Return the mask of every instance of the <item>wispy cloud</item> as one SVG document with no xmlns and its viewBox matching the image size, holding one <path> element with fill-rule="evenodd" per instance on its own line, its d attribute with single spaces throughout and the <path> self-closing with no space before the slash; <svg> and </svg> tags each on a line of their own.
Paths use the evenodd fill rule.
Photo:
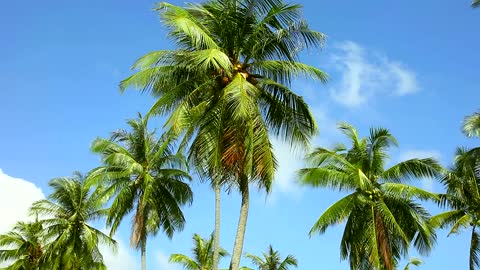
<svg viewBox="0 0 480 270">
<path fill-rule="evenodd" d="M 117 242 L 117 248 L 115 252 L 112 248 L 104 245 L 100 245 L 100 249 L 104 258 L 104 262 L 108 269 L 123 270 L 134 270 L 139 269 L 138 265 L 140 261 L 136 262 L 135 260 L 135 256 L 132 254 L 133 250 L 129 248 L 128 244 L 127 244 L 121 239 L 116 238 Z"/>
<path fill-rule="evenodd" d="M 404 64 L 389 59 L 374 52 L 370 51 L 351 41 L 347 41 L 341 43 L 334 47 L 336 50 L 332 57 L 334 69 L 339 72 L 341 78 L 337 82 L 333 81 L 334 85 L 330 89 L 330 95 L 336 102 L 349 107 L 356 107 L 366 103 L 379 94 L 384 94 L 398 96 L 402 96 L 414 93 L 420 90 L 415 73 L 407 68 Z"/>
<path fill-rule="evenodd" d="M 156 269 L 171 270 L 181 270 L 181 269 L 178 265 L 170 263 L 169 260 L 169 256 L 165 254 L 159 250 L 158 249 L 155 253 L 155 261 Z"/>
</svg>

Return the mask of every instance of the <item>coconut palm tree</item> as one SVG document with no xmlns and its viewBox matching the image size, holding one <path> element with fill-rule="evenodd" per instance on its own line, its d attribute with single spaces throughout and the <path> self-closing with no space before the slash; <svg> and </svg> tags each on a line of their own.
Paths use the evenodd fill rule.
<svg viewBox="0 0 480 270">
<path fill-rule="evenodd" d="M 43 225 L 45 241 L 45 253 L 48 269 L 76 270 L 107 269 L 104 264 L 102 255 L 99 250 L 99 244 L 104 244 L 115 248 L 116 244 L 114 240 L 90 224 L 105 215 L 106 209 L 102 208 L 106 201 L 101 189 L 92 190 L 93 182 L 85 178 L 82 174 L 75 172 L 72 177 L 63 177 L 54 179 L 49 182 L 49 186 L 53 188 L 53 192 L 45 199 L 33 203 L 31 210 L 32 214 L 45 218 L 38 221 Z"/>
<path fill-rule="evenodd" d="M 239 220 L 230 269 L 238 270 L 241 256 L 248 214 L 249 198 L 249 185 L 253 183 L 269 192 L 276 165 L 269 134 L 276 135 L 303 147 L 318 129 L 305 101 L 290 89 L 290 83 L 298 74 L 325 82 L 327 76 L 315 67 L 299 62 L 299 54 L 304 48 L 318 47 L 324 41 L 324 35 L 310 29 L 301 16 L 301 7 L 278 0 L 213 0 L 200 4 L 193 4 L 183 7 L 161 2 L 158 7 L 163 23 L 168 29 L 169 35 L 177 47 L 175 50 L 163 50 L 150 53 L 139 59 L 133 66 L 138 72 L 121 82 L 121 90 L 132 87 L 148 92 L 159 98 L 150 112 L 168 116 L 166 127 L 175 134 L 193 135 L 189 155 L 196 165 L 212 173 L 211 180 L 239 189 L 242 199 Z M 218 263 L 214 262 L 213 270 L 217 269 Z"/>
<path fill-rule="evenodd" d="M 468 227 L 471 231 L 471 236 L 469 256 L 469 270 L 480 269 L 480 233 L 478 228 L 480 223 L 480 171 L 477 165 L 477 161 L 476 157 L 471 155 L 471 151 L 463 148 L 458 148 L 456 154 L 454 166 L 446 176 L 441 180 L 447 189 L 447 193 L 444 197 L 443 204 L 449 206 L 453 209 L 432 217 L 431 223 L 436 227 L 445 228 L 450 227 L 449 235 L 459 233 Z"/>
<path fill-rule="evenodd" d="M 208 239 L 204 239 L 197 234 L 193 234 L 193 239 L 194 245 L 192 249 L 192 252 L 194 256 L 193 258 L 187 256 L 183 254 L 172 254 L 169 261 L 175 263 L 181 264 L 185 270 L 211 270 L 213 265 L 213 252 L 214 242 L 213 233 Z M 222 258 L 228 256 L 228 252 L 221 248 L 220 248 L 219 252 L 219 256 Z"/>
<path fill-rule="evenodd" d="M 274 250 L 271 245 L 268 248 L 267 252 L 264 252 L 262 257 L 247 253 L 244 256 L 251 260 L 252 263 L 256 266 L 258 270 L 288 270 L 292 266 L 297 268 L 297 259 L 293 255 L 289 255 L 283 259 L 279 252 Z"/>
<path fill-rule="evenodd" d="M 146 270 L 146 248 L 148 236 L 155 236 L 161 229 L 170 239 L 175 232 L 182 229 L 185 223 L 185 219 L 181 207 L 186 204 L 192 202 L 192 192 L 186 180 L 190 180 L 190 176 L 185 170 L 185 159 L 179 154 L 174 154 L 170 137 L 155 138 L 155 133 L 147 130 L 147 119 L 139 115 L 137 119 L 127 121 L 132 131 L 122 130 L 113 132 L 111 139 L 97 138 L 92 144 L 92 151 L 101 155 L 103 165 L 92 172 L 94 178 L 107 186 L 105 191 L 114 197 L 107 218 L 107 225 L 111 227 L 111 236 L 115 233 L 119 225 L 128 214 L 133 211 L 132 230 L 130 242 L 133 247 L 141 250 L 141 260 L 142 270 Z"/>
<path fill-rule="evenodd" d="M 0 246 L 7 249 L 0 249 L 0 262 L 12 262 L 12 264 L 2 269 L 9 270 L 37 270 L 44 269 L 42 263 L 44 252 L 43 245 L 44 243 L 42 234 L 43 230 L 41 223 L 37 222 L 17 222 L 12 231 L 5 234 L 0 235 Z"/>
<path fill-rule="evenodd" d="M 313 226 L 310 232 L 310 237 L 316 233 L 324 233 L 327 228 L 335 224 L 346 222 L 345 228 L 341 242 L 341 259 L 348 258 L 352 269 L 381 269 L 392 270 L 400 258 L 407 254 L 411 242 L 421 254 L 427 253 L 431 248 L 435 240 L 434 230 L 428 225 L 429 213 L 414 200 L 437 199 L 436 195 L 405 183 L 415 178 L 438 177 L 442 169 L 439 164 L 433 158 L 405 160 L 385 170 L 385 164 L 388 158 L 388 149 L 398 143 L 386 128 L 371 128 L 369 137 L 359 138 L 356 128 L 344 123 L 339 125 L 340 130 L 350 139 L 352 146 L 348 150 L 344 145 L 340 144 L 331 149 L 317 148 L 308 157 L 311 167 L 299 170 L 299 174 L 301 183 L 315 187 L 325 187 L 351 193 L 332 205 L 324 212 Z"/>
</svg>

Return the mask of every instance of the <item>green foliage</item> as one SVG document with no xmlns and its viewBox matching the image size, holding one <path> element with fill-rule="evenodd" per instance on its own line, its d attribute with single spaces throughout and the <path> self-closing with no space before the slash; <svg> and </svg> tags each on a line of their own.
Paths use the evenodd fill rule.
<svg viewBox="0 0 480 270">
<path fill-rule="evenodd" d="M 106 201 L 101 189 L 92 190 L 93 182 L 76 171 L 72 177 L 55 178 L 48 183 L 53 191 L 46 199 L 35 202 L 31 208 L 31 213 L 43 218 L 39 222 L 44 228 L 42 235 L 46 243 L 44 247 L 46 265 L 51 269 L 73 270 L 82 269 L 86 270 L 91 269 L 106 269 L 104 264 L 102 255 L 98 249 L 99 244 L 104 244 L 115 248 L 116 244 L 114 240 L 88 223 L 99 219 L 106 214 L 106 209 L 102 208 Z"/>
<path fill-rule="evenodd" d="M 194 246 L 192 247 L 193 259 L 183 254 L 172 254 L 169 261 L 173 263 L 181 264 L 185 270 L 208 270 L 212 269 L 213 261 L 213 255 L 214 243 L 213 234 L 207 239 L 201 238 L 198 234 L 194 234 L 193 237 Z M 220 258 L 228 256 L 228 252 L 220 247 L 219 252 Z"/>
<path fill-rule="evenodd" d="M 5 268 L 1 269 L 10 270 L 34 270 L 47 269 L 44 260 L 44 241 L 42 233 L 43 231 L 42 224 L 37 221 L 29 223 L 23 222 L 19 222 L 14 226 L 13 230 L 5 234 L 0 235 L 0 258 L 0 262 L 11 262 L 11 264 Z"/>
<path fill-rule="evenodd" d="M 406 265 L 404 269 L 405 270 L 410 270 L 410 266 L 412 265 L 414 266 L 418 266 L 422 264 L 424 262 L 418 258 L 411 258 L 409 262 Z"/>
<path fill-rule="evenodd" d="M 471 8 L 476 8 L 480 6 L 480 0 L 473 0 L 471 6 L 473 7 Z"/>
<path fill-rule="evenodd" d="M 258 270 L 288 270 L 292 266 L 296 268 L 298 267 L 298 263 L 296 258 L 292 255 L 287 256 L 283 260 L 279 252 L 274 250 L 270 244 L 267 251 L 262 254 L 262 257 L 247 253 L 245 257 L 251 260 L 252 263 L 256 266 Z"/>
<path fill-rule="evenodd" d="M 480 137 L 480 112 L 477 112 L 472 115 L 465 117 L 463 124 L 463 131 L 466 136 L 471 137 Z M 480 0 L 476 1 L 476 5 L 480 7 Z"/>
<path fill-rule="evenodd" d="M 461 148 L 458 147 L 453 168 L 445 176 L 442 181 L 447 191 L 442 197 L 441 205 L 446 205 L 453 209 L 432 217 L 431 224 L 436 227 L 445 228 L 450 228 L 449 235 L 459 233 L 467 228 L 471 228 L 471 239 L 469 257 L 470 270 L 480 269 L 480 253 L 479 234 L 477 226 L 480 224 L 480 195 L 479 191 L 480 179 L 480 175 L 478 169 L 478 160 L 477 156 L 472 154 L 472 150 Z"/>
<path fill-rule="evenodd" d="M 433 159 L 413 159 L 401 162 L 387 169 L 383 168 L 388 158 L 388 151 L 391 146 L 396 146 L 397 142 L 387 129 L 379 128 L 371 128 L 369 137 L 359 139 L 357 130 L 344 122 L 338 126 L 351 142 L 351 149 L 339 144 L 332 149 L 320 148 L 316 149 L 306 157 L 311 166 L 300 170 L 299 177 L 302 184 L 317 187 L 325 187 L 337 190 L 352 192 L 328 208 L 320 217 L 310 231 L 310 235 L 317 233 L 324 233 L 329 226 L 346 222 L 344 233 L 341 242 L 341 259 L 349 258 L 351 269 L 393 269 L 399 260 L 407 254 L 410 244 L 414 245 L 421 254 L 425 254 L 429 252 L 435 240 L 435 234 L 428 222 L 429 216 L 428 212 L 418 204 L 417 200 L 441 200 L 438 196 L 416 187 L 410 186 L 405 183 L 417 178 L 436 178 L 442 173 L 442 167 Z"/>
<path fill-rule="evenodd" d="M 292 80 L 301 75 L 325 82 L 328 76 L 318 68 L 298 62 L 302 50 L 321 46 L 325 38 L 321 33 L 311 30 L 301 16 L 301 6 L 288 4 L 280 0 L 214 0 L 180 7 L 167 3 L 159 3 L 156 9 L 168 31 L 169 36 L 176 46 L 175 50 L 152 52 L 139 59 L 133 67 L 137 72 L 120 83 L 121 91 L 132 87 L 159 97 L 149 113 L 168 116 L 166 127 L 172 136 L 183 136 L 184 145 L 190 144 L 189 159 L 202 177 L 223 186 L 240 190 L 242 197 L 242 213 L 247 214 L 249 183 L 256 183 L 260 188 L 270 192 L 277 163 L 273 153 L 270 133 L 279 136 L 293 144 L 307 146 L 311 137 L 316 134 L 317 126 L 304 100 L 290 89 Z M 241 244 L 235 244 L 232 260 L 238 264 L 241 256 Z M 245 231 L 239 227 L 238 233 Z M 236 237 L 241 242 L 244 237 Z M 234 270 L 239 266 L 233 265 Z"/>
<path fill-rule="evenodd" d="M 92 151 L 101 155 L 103 166 L 93 170 L 91 177 L 95 181 L 105 187 L 104 194 L 113 201 L 107 215 L 107 225 L 111 227 L 110 235 L 113 235 L 124 218 L 133 211 L 132 232 L 130 239 L 131 246 L 142 250 L 142 257 L 144 255 L 147 238 L 150 234 L 154 236 L 161 230 L 171 239 L 175 231 L 183 229 L 185 221 L 181 206 L 192 202 L 193 194 L 186 180 L 190 180 L 190 176 L 185 170 L 186 166 L 184 157 L 180 153 L 174 154 L 171 138 L 167 136 L 157 139 L 154 133 L 147 130 L 147 120 L 140 115 L 137 119 L 127 121 L 132 131 L 120 130 L 112 133 L 112 137 L 108 139 L 97 138 L 92 144 Z"/>
</svg>

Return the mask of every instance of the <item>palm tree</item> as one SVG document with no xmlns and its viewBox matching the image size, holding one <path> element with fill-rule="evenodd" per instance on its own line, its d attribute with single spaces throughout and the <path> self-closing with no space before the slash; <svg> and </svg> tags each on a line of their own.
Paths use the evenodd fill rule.
<svg viewBox="0 0 480 270">
<path fill-rule="evenodd" d="M 14 262 L 7 267 L 1 269 L 10 270 L 37 270 L 42 269 L 42 260 L 44 252 L 43 249 L 43 239 L 42 235 L 43 229 L 41 223 L 37 222 L 17 222 L 12 231 L 5 234 L 0 235 L 0 246 L 8 249 L 0 249 L 0 262 Z"/>
<path fill-rule="evenodd" d="M 379 128 L 371 128 L 369 137 L 359 139 L 356 128 L 344 123 L 338 127 L 350 139 L 352 146 L 348 150 L 342 143 L 332 149 L 318 148 L 309 155 L 308 159 L 313 166 L 299 171 L 300 181 L 304 184 L 316 187 L 325 187 L 351 193 L 328 208 L 313 226 L 310 232 L 310 236 L 316 233 L 324 233 L 328 227 L 347 221 L 341 242 L 341 259 L 349 258 L 351 269 L 380 269 L 393 270 L 399 258 L 407 254 L 411 242 L 421 254 L 427 253 L 431 248 L 436 237 L 433 230 L 428 223 L 429 213 L 413 199 L 437 199 L 436 195 L 404 183 L 414 178 L 437 177 L 442 170 L 440 165 L 432 158 L 406 160 L 387 169 L 383 168 L 388 158 L 388 149 L 397 142 L 387 129 Z"/>
<path fill-rule="evenodd" d="M 185 180 L 190 180 L 189 174 L 183 170 L 185 162 L 183 157 L 178 154 L 173 154 L 171 139 L 167 137 L 156 139 L 154 132 L 149 132 L 147 128 L 147 120 L 139 114 L 138 119 L 128 121 L 132 131 L 121 130 L 114 132 L 110 140 L 98 138 L 92 143 L 92 151 L 101 155 L 104 165 L 94 170 L 95 178 L 107 186 L 106 192 L 113 196 L 112 204 L 107 216 L 107 225 L 111 227 L 111 235 L 113 235 L 126 215 L 133 211 L 132 230 L 130 242 L 133 247 L 141 250 L 141 261 L 142 269 L 146 270 L 146 247 L 148 235 L 156 235 L 161 229 L 170 239 L 174 232 L 183 228 L 185 219 L 180 207 L 192 201 L 192 192 Z"/>
<path fill-rule="evenodd" d="M 444 228 L 451 227 L 449 235 L 459 233 L 465 228 L 471 228 L 471 237 L 469 257 L 469 270 L 480 269 L 480 233 L 478 229 L 480 222 L 480 194 L 479 190 L 480 180 L 480 171 L 477 165 L 477 161 L 476 157 L 471 155 L 469 149 L 458 148 L 456 154 L 454 166 L 451 170 L 442 180 L 447 189 L 447 193 L 444 197 L 443 204 L 450 206 L 453 210 L 448 211 L 432 217 L 431 223 L 436 227 Z"/>
<path fill-rule="evenodd" d="M 99 244 L 105 244 L 115 248 L 116 244 L 115 241 L 105 234 L 88 223 L 98 220 L 105 215 L 106 209 L 102 208 L 106 201 L 101 189 L 92 190 L 93 182 L 87 179 L 79 173 L 75 172 L 72 177 L 67 177 L 55 178 L 49 182 L 49 186 L 53 188 L 53 192 L 45 199 L 33 203 L 31 210 L 32 214 L 45 218 L 38 221 L 44 226 L 44 236 L 46 240 L 45 251 L 47 264 L 49 269 L 75 270 L 80 269 L 84 270 L 95 269 L 107 269 L 104 264 L 102 255 L 99 250 Z"/>
<path fill-rule="evenodd" d="M 193 245 L 192 252 L 195 257 L 191 258 L 182 254 L 172 254 L 170 257 L 170 262 L 177 263 L 182 265 L 184 269 L 189 270 L 211 270 L 213 265 L 213 256 L 214 238 L 212 233 L 209 239 L 205 239 L 201 238 L 198 234 L 194 234 L 193 237 L 194 247 Z M 220 247 L 219 254 L 220 258 L 228 256 L 228 252 L 221 248 Z"/>
<path fill-rule="evenodd" d="M 474 8 L 476 8 L 480 6 L 480 0 L 473 0 L 471 6 Z"/>
<path fill-rule="evenodd" d="M 200 167 L 207 170 L 212 181 L 238 189 L 242 198 L 239 220 L 230 269 L 238 270 L 242 252 L 249 205 L 249 184 L 254 183 L 269 193 L 276 165 L 269 134 L 282 137 L 291 143 L 305 146 L 318 129 L 305 101 L 289 88 L 292 80 L 299 75 L 326 81 L 327 76 L 317 68 L 299 62 L 299 54 L 303 49 L 321 46 L 325 35 L 310 29 L 301 16 L 301 5 L 285 4 L 282 0 L 213 0 L 200 4 L 192 4 L 184 8 L 162 2 L 157 8 L 177 49 L 152 52 L 139 59 L 133 66 L 138 72 L 121 82 L 121 90 L 133 87 L 149 92 L 158 99 L 152 109 L 152 113 L 169 116 L 166 125 L 173 134 L 186 134 L 193 137 L 189 157 Z M 213 270 L 217 269 L 218 263 L 214 262 Z"/>
<path fill-rule="evenodd" d="M 264 258 L 251 254 L 245 254 L 245 257 L 249 258 L 252 262 L 257 268 L 259 270 L 288 270 L 290 266 L 297 268 L 297 259 L 292 255 L 288 255 L 283 261 L 279 252 L 274 250 L 271 245 L 270 245 L 267 251 L 262 254 Z"/>
</svg>

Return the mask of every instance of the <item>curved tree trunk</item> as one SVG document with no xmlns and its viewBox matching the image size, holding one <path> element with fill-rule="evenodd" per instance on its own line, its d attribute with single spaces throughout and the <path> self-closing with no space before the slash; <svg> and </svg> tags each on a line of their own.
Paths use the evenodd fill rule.
<svg viewBox="0 0 480 270">
<path fill-rule="evenodd" d="M 146 239 L 142 239 L 141 248 L 141 268 L 142 270 L 146 270 Z"/>
<path fill-rule="evenodd" d="M 221 195 L 220 184 L 218 180 L 216 180 L 215 187 L 214 186 L 215 192 L 215 225 L 214 238 L 213 261 L 212 270 L 218 270 L 219 260 L 219 254 L 220 240 L 219 242 L 220 234 L 220 216 L 221 206 L 220 208 L 221 200 Z"/>
<path fill-rule="evenodd" d="M 249 203 L 249 194 L 248 181 L 247 177 L 243 176 L 241 180 L 240 186 L 242 199 L 241 202 L 240 214 L 234 246 L 229 270 L 239 270 L 239 268 L 243 247 L 244 238 L 245 234 L 248 215 Z"/>
</svg>

